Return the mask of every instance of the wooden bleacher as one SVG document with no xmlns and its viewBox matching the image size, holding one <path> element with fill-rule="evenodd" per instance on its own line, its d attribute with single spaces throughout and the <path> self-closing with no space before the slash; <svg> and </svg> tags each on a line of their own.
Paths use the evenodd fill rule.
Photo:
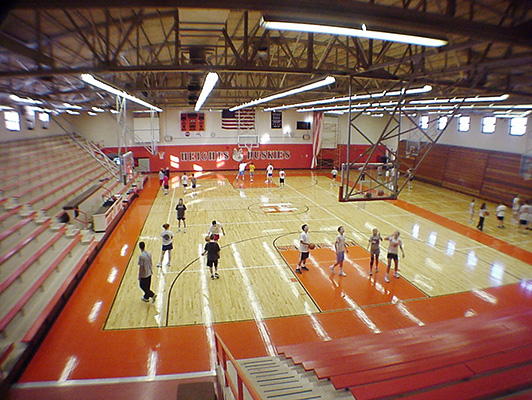
<svg viewBox="0 0 532 400">
<path fill-rule="evenodd" d="M 124 193 L 126 187 L 116 180 L 109 170 L 67 135 L 30 140 L 3 143 L 0 155 L 0 277 L 0 370 L 2 378 L 0 388 L 14 376 L 24 362 L 32 353 L 82 276 L 98 248 L 99 243 L 91 230 L 80 230 L 79 224 L 63 224 L 57 219 L 65 207 L 79 207 L 88 196 L 107 196 L 115 191 Z"/>
<path fill-rule="evenodd" d="M 508 397 L 512 399 L 530 398 L 532 385 L 532 309 L 513 308 L 471 317 L 439 322 L 425 326 L 408 328 L 384 333 L 345 338 L 326 342 L 301 344 L 277 348 L 280 353 L 301 365 L 308 371 L 313 371 L 319 379 L 329 379 L 336 389 L 348 389 L 357 400 L 392 399 L 467 399 Z"/>
</svg>

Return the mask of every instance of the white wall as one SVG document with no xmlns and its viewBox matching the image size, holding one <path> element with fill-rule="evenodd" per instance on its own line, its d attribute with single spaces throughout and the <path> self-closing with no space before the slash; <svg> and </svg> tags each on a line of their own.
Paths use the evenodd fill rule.
<svg viewBox="0 0 532 400">
<path fill-rule="evenodd" d="M 21 115 L 21 131 L 11 131 L 6 129 L 5 125 L 4 112 L 0 110 L 0 142 L 6 142 L 20 140 L 30 139 L 38 137 L 45 137 L 65 134 L 65 132 L 59 128 L 53 117 L 50 118 L 48 129 L 43 129 L 41 121 L 36 118 L 35 125 L 33 130 L 28 129 L 26 122 Z"/>
<path fill-rule="evenodd" d="M 115 114 L 107 112 L 94 117 L 86 114 L 75 116 L 64 115 L 51 117 L 48 129 L 42 129 L 40 121 L 36 121 L 35 130 L 28 130 L 25 122 L 21 120 L 21 132 L 12 132 L 7 130 L 1 112 L 0 131 L 0 142 L 65 134 L 59 127 L 58 122 L 68 129 L 73 127 L 76 132 L 81 134 L 91 141 L 97 142 L 106 147 L 117 147 L 117 123 Z M 528 146 L 532 146 L 532 118 L 528 119 L 527 131 L 526 135 L 519 137 L 509 135 L 509 119 L 498 118 L 495 134 L 481 134 L 481 115 L 471 115 L 471 127 L 469 132 L 457 132 L 457 119 L 454 119 L 438 143 L 523 154 Z M 188 138 L 180 128 L 180 112 L 192 112 L 192 109 L 169 108 L 162 113 L 160 121 L 161 133 L 161 145 L 237 144 L 238 131 L 221 129 L 221 113 L 205 111 L 206 125 L 206 132 L 196 133 L 192 132 Z M 256 133 L 260 135 L 269 134 L 271 144 L 310 144 L 311 140 L 304 140 L 303 136 L 307 131 L 296 130 L 296 121 L 312 121 L 312 113 L 298 113 L 292 110 L 283 111 L 283 130 L 270 130 L 270 112 L 256 111 Z M 374 140 L 380 135 L 386 123 L 386 118 L 380 118 L 361 116 L 353 122 L 366 134 Z M 339 131 L 338 144 L 346 144 L 348 132 L 348 116 L 344 115 L 336 117 L 327 115 L 326 118 L 337 118 Z M 366 140 L 353 129 L 351 144 L 369 144 Z M 127 123 L 129 129 L 133 128 L 132 114 L 128 112 Z M 403 117 L 402 130 L 412 125 Z M 133 138 L 129 138 L 128 146 L 134 146 Z M 391 139 L 390 147 L 395 148 L 395 139 Z M 164 136 L 172 137 L 166 142 Z M 409 139 L 406 134 L 402 139 Z"/>
</svg>

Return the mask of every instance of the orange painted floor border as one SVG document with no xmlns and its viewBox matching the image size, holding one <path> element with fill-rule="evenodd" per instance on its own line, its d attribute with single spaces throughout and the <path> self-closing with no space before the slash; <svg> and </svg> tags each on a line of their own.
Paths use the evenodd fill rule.
<svg viewBox="0 0 532 400">
<path fill-rule="evenodd" d="M 103 331 L 102 327 L 122 275 L 159 187 L 157 177 L 153 175 L 139 197 L 129 208 L 53 326 L 21 378 L 20 382 L 30 382 L 123 377 L 143 377 L 211 370 L 209 346 L 208 327 L 204 326 Z M 532 281 L 523 281 L 519 283 L 473 292 L 468 292 L 430 298 L 412 298 L 399 301 L 394 298 L 383 304 L 369 300 L 360 300 L 366 306 L 310 315 L 271 319 L 260 322 L 253 321 L 219 324 L 213 326 L 237 358 L 267 356 L 269 347 L 333 339 L 402 328 L 518 306 L 532 307 Z M 443 225 L 460 233 L 512 255 L 518 254 L 530 263 L 530 253 L 405 202 L 395 201 L 398 206 Z M 347 272 L 353 275 L 358 267 L 367 268 L 366 261 L 357 258 Z M 102 300 L 101 311 L 96 319 L 88 318 L 94 305 Z M 326 268 L 331 260 L 332 250 L 327 250 L 319 264 Z M 109 272 L 113 267 L 119 271 L 115 283 L 107 283 Z M 124 250 L 124 242 L 129 246 L 122 257 L 116 256 Z M 290 265 L 295 264 L 291 254 L 287 259 Z M 335 306 L 321 299 L 326 308 Z M 360 292 L 364 286 L 354 286 Z M 376 284 L 384 277 L 378 275 Z M 370 288 L 369 296 L 376 291 Z"/>
<path fill-rule="evenodd" d="M 403 278 L 395 279 L 392 271 L 390 275 L 390 283 L 385 282 L 386 265 L 381 262 L 379 264 L 379 272 L 369 276 L 369 251 L 357 245 L 349 245 L 344 264 L 344 271 L 347 276 L 339 276 L 339 267 L 335 268 L 335 273 L 331 272 L 330 267 L 335 261 L 336 254 L 330 247 L 320 246 L 310 252 L 310 257 L 307 263 L 309 270 L 296 275 L 299 280 L 321 311 L 330 311 L 346 309 L 357 307 L 372 306 L 427 297 L 424 293 Z M 281 254 L 293 271 L 299 259 L 299 252 L 295 247 L 280 249 Z"/>
<path fill-rule="evenodd" d="M 475 240 L 492 248 L 509 255 L 519 260 L 532 265 L 532 252 L 530 252 L 487 234 L 474 228 L 469 227 L 448 218 L 399 199 L 395 200 L 389 200 L 390 203 L 400 208 L 436 223 L 453 231 L 467 237 Z"/>
</svg>

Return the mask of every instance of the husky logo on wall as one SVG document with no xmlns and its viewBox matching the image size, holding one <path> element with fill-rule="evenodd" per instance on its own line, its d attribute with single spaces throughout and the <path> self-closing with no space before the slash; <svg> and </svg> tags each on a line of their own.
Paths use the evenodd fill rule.
<svg viewBox="0 0 532 400">
<path fill-rule="evenodd" d="M 237 162 L 239 162 L 243 161 L 244 157 L 243 150 L 241 147 L 240 149 L 234 148 L 233 150 L 232 159 Z"/>
</svg>

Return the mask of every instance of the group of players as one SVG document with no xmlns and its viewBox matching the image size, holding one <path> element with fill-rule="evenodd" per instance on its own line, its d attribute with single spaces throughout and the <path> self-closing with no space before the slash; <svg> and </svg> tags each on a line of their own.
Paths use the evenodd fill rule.
<svg viewBox="0 0 532 400">
<path fill-rule="evenodd" d="M 394 277 L 399 279 L 399 259 L 398 254 L 400 249 L 404 259 L 405 255 L 399 231 L 395 231 L 393 235 L 386 236 L 383 240 L 377 228 L 374 228 L 372 234 L 368 240 L 368 246 L 370 253 L 370 262 L 369 275 L 373 276 L 373 265 L 375 265 L 375 273 L 377 273 L 380 253 L 380 245 L 382 240 L 389 241 L 387 257 L 387 270 L 384 278 L 386 282 L 389 282 L 389 277 L 392 261 L 394 262 Z M 296 273 L 300 274 L 304 271 L 309 271 L 305 261 L 309 258 L 310 250 L 315 249 L 315 244 L 310 241 L 309 228 L 307 224 L 301 226 L 302 231 L 299 237 L 299 248 L 300 256 L 296 268 Z M 343 269 L 343 263 L 345 259 L 345 255 L 348 251 L 344 234 L 345 230 L 343 226 L 338 227 L 338 234 L 335 240 L 334 245 L 336 256 L 336 262 L 330 266 L 331 273 L 335 274 L 335 268 L 339 266 L 339 276 L 347 276 Z"/>
<path fill-rule="evenodd" d="M 398 250 L 401 249 L 403 256 L 405 256 L 398 230 L 392 235 L 382 238 L 376 227 L 368 241 L 368 247 L 370 251 L 370 264 L 369 275 L 373 275 L 373 265 L 375 265 L 375 273 L 377 273 L 380 253 L 380 244 L 383 239 L 389 241 L 388 252 L 388 262 L 385 281 L 389 283 L 389 273 L 391 268 L 392 260 L 394 261 L 394 277 L 399 278 Z M 225 235 L 224 227 L 218 222 L 214 220 L 209 227 L 209 231 L 205 238 L 206 243 L 201 256 L 207 256 L 206 263 L 211 275 L 211 279 L 219 279 L 218 264 L 221 249 L 218 243 L 221 234 Z M 141 253 L 138 261 L 139 269 L 138 277 L 141 289 L 145 292 L 141 299 L 147 303 L 151 298 L 155 302 L 156 294 L 150 290 L 152 270 L 152 256 L 146 249 L 145 242 L 139 242 Z M 299 274 L 310 269 L 305 265 L 309 255 L 309 251 L 315 248 L 315 244 L 311 243 L 308 232 L 309 228 L 307 224 L 303 224 L 299 240 L 299 248 L 300 256 L 295 271 Z M 344 227 L 340 225 L 334 245 L 336 256 L 336 262 L 329 268 L 334 275 L 335 267 L 339 266 L 339 276 L 346 276 L 342 266 L 348 251 L 344 235 L 345 231 Z M 174 233 L 169 229 L 170 225 L 166 222 L 161 233 L 162 245 L 160 259 L 156 266 L 161 269 L 166 252 L 168 255 L 168 266 L 171 266 L 171 252 L 173 248 Z M 186 209 L 183 198 L 179 198 L 176 208 L 178 224 L 177 232 L 181 232 L 181 223 L 183 223 L 183 231 L 187 232 L 185 215 Z M 248 163 L 242 162 L 239 166 L 239 171 L 236 180 L 244 179 L 246 167 L 249 163 L 250 178 L 253 182 L 255 167 L 252 162 Z M 169 189 L 169 169 L 159 171 L 159 181 L 166 195 Z M 272 183 L 274 167 L 270 162 L 266 169 L 267 178 L 265 183 Z M 189 179 L 184 171 L 181 181 L 185 194 L 187 189 Z M 285 175 L 284 170 L 279 170 L 280 187 L 284 185 Z M 192 173 L 191 186 L 194 191 L 196 187 L 196 179 Z M 336 179 L 337 171 L 332 170 L 333 180 Z"/>
<path fill-rule="evenodd" d="M 238 169 L 238 173 L 235 182 L 240 180 L 245 181 L 245 170 L 249 165 L 249 169 L 250 181 L 252 182 L 254 181 L 255 169 L 255 165 L 251 162 L 240 162 Z M 266 178 L 265 183 L 269 184 L 273 184 L 273 179 L 274 167 L 270 162 L 266 169 Z M 286 175 L 285 171 L 281 168 L 279 171 L 279 186 L 280 188 L 284 187 Z"/>
</svg>

